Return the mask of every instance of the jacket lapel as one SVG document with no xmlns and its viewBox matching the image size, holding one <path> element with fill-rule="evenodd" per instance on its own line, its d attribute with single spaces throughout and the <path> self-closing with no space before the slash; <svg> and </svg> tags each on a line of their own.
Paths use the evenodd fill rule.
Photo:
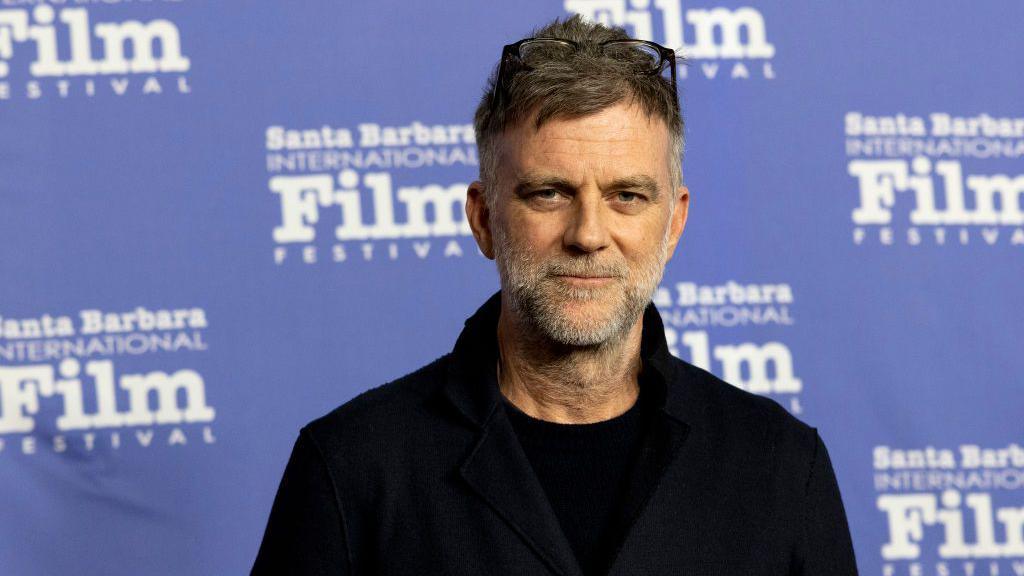
<svg viewBox="0 0 1024 576">
<path fill-rule="evenodd" d="M 556 573 L 568 576 L 582 576 L 581 570 L 551 506 L 503 410 L 495 410 L 492 417 L 485 427 L 478 443 L 460 469 L 463 478 L 527 543 Z"/>
<path fill-rule="evenodd" d="M 494 295 L 469 319 L 456 344 L 449 370 L 445 393 L 450 401 L 479 431 L 476 443 L 459 469 L 459 474 L 479 497 L 518 534 L 554 573 L 564 576 L 583 576 L 573 551 L 504 411 L 500 406 L 500 394 L 495 372 L 497 356 L 496 328 L 500 307 L 500 292 Z"/>
<path fill-rule="evenodd" d="M 622 528 L 614 540 L 618 547 L 611 556 L 608 574 L 629 573 L 629 566 L 624 566 L 620 559 L 625 549 L 641 545 L 634 535 L 636 522 L 654 502 L 663 478 L 677 465 L 677 461 L 687 461 L 687 469 L 691 465 L 685 454 L 694 449 L 694 442 L 690 439 L 692 423 L 697 420 L 690 411 L 696 405 L 684 397 L 687 392 L 678 381 L 675 361 L 668 351 L 662 320 L 652 303 L 644 313 L 641 353 L 644 367 L 640 377 L 640 384 L 647 389 L 654 398 L 653 402 L 656 408 L 649 429 L 645 435 L 635 464 L 629 475 L 618 525 Z"/>
<path fill-rule="evenodd" d="M 678 457 L 688 435 L 688 426 L 673 420 L 659 411 L 650 431 L 646 435 L 636 462 L 628 477 L 624 499 L 619 514 L 620 532 L 614 536 L 616 548 L 609 558 L 610 566 L 609 574 L 613 574 L 622 551 L 630 544 L 636 523 L 650 505 L 662 479 Z"/>
<path fill-rule="evenodd" d="M 497 354 L 496 329 L 500 308 L 500 295 L 498 291 L 469 319 L 455 346 L 445 389 L 449 401 L 480 430 L 477 442 L 459 469 L 462 478 L 530 547 L 555 573 L 567 576 L 582 576 L 581 569 L 552 508 L 500 404 L 500 393 L 495 374 Z M 616 541 L 622 544 L 613 555 L 610 573 L 620 570 L 626 547 L 641 545 L 633 535 L 635 523 L 655 500 L 662 478 L 684 460 L 693 465 L 693 474 L 700 474 L 699 447 L 688 441 L 693 424 L 698 424 L 700 402 L 692 402 L 691 393 L 676 373 L 676 361 L 668 351 L 662 320 L 652 303 L 644 313 L 641 352 L 644 367 L 640 385 L 651 387 L 656 408 L 650 431 L 646 436 L 636 465 L 630 475 L 619 524 L 623 529 Z"/>
<path fill-rule="evenodd" d="M 722 459 L 727 457 L 714 448 L 723 445 L 722 424 L 728 417 L 737 420 L 736 427 L 754 435 L 766 433 L 764 421 L 756 414 L 722 414 L 718 403 L 707 396 L 705 388 L 697 384 L 682 363 L 671 356 L 664 338 L 664 327 L 656 310 L 651 305 L 645 315 L 642 355 L 645 367 L 653 367 L 653 377 L 643 381 L 661 394 L 652 434 L 645 440 L 644 451 L 634 471 L 627 496 L 627 528 L 607 574 L 611 576 L 635 573 L 636 564 L 651 553 L 652 547 L 670 545 L 689 561 L 694 569 L 704 565 L 707 548 L 719 541 L 728 541 L 733 534 L 737 516 L 749 523 L 758 524 L 758 508 L 735 511 L 737 504 L 723 493 Z M 745 464 L 742 482 L 755 488 L 753 492 L 762 493 L 770 454 L 746 452 L 741 458 Z M 639 521 L 645 514 L 663 515 L 666 508 L 670 510 L 675 528 L 664 542 L 655 543 L 649 540 L 650 532 L 638 529 Z M 686 563 L 678 568 L 687 571 Z"/>
</svg>

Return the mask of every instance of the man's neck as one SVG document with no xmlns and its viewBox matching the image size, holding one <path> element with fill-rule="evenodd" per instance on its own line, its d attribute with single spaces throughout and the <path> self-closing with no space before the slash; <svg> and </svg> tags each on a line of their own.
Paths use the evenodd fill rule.
<svg viewBox="0 0 1024 576">
<path fill-rule="evenodd" d="M 552 422 L 577 424 L 597 422 L 613 418 L 627 411 L 636 401 L 639 393 L 638 378 L 641 369 L 640 350 L 642 327 L 642 316 L 629 331 L 618 338 L 593 347 L 575 347 L 553 342 L 532 330 L 504 308 L 499 319 L 497 331 L 499 349 L 498 378 L 501 392 L 513 405 L 532 417 Z"/>
</svg>

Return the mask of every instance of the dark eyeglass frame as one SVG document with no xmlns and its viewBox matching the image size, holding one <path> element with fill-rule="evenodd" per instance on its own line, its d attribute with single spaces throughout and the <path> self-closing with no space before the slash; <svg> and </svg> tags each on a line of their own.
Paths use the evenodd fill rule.
<svg viewBox="0 0 1024 576">
<path fill-rule="evenodd" d="M 491 111 L 492 115 L 507 96 L 508 85 L 514 72 L 510 72 L 509 62 L 517 62 L 523 67 L 517 71 L 531 69 L 523 61 L 521 55 L 521 49 L 523 45 L 533 42 L 541 41 L 545 43 L 553 42 L 572 48 L 574 53 L 580 49 L 579 43 L 566 39 L 546 37 L 529 37 L 504 46 L 502 53 L 494 88 L 494 94 L 491 100 Z M 657 51 L 659 58 L 658 64 L 649 70 L 639 70 L 639 73 L 650 75 L 661 74 L 667 64 L 670 70 L 672 87 L 674 96 L 673 101 L 678 111 L 678 96 L 676 62 L 676 51 L 651 41 L 634 39 L 609 40 L 601 43 L 599 47 L 603 54 L 607 46 L 646 46 Z"/>
</svg>

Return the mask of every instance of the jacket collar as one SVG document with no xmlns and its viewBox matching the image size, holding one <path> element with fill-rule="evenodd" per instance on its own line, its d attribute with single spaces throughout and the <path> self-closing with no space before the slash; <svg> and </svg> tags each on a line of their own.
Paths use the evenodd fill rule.
<svg viewBox="0 0 1024 576">
<path fill-rule="evenodd" d="M 501 308 L 501 291 L 494 294 L 467 320 L 453 350 L 445 394 L 460 412 L 478 427 L 483 427 L 501 401 L 495 370 L 498 353 L 496 330 Z M 671 355 L 668 349 L 663 322 L 655 306 L 651 302 L 644 311 L 640 353 L 644 372 L 650 370 L 650 374 L 643 374 L 645 383 L 653 384 L 652 396 L 656 406 L 680 423 L 691 424 L 701 416 L 693 410 L 697 404 L 687 397 L 694 392 L 676 381 L 677 362 Z"/>
<path fill-rule="evenodd" d="M 496 332 L 502 297 L 498 291 L 467 321 L 454 349 L 444 393 L 457 410 L 480 430 L 474 445 L 458 472 L 469 485 L 527 544 L 555 573 L 567 576 L 582 576 L 582 572 L 554 512 L 521 447 L 503 408 L 495 372 L 498 354 Z M 641 386 L 653 386 L 652 400 L 658 408 L 651 433 L 645 440 L 638 463 L 629 480 L 621 522 L 625 529 L 619 540 L 622 545 L 628 544 L 631 527 L 642 513 L 664 474 L 679 452 L 689 434 L 690 424 L 701 416 L 687 396 L 693 392 L 677 378 L 678 362 L 669 354 L 662 321 L 652 303 L 644 311 L 641 349 L 642 367 Z"/>
</svg>

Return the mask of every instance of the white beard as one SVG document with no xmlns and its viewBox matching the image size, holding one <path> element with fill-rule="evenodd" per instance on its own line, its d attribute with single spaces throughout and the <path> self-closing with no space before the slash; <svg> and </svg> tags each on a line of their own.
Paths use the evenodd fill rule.
<svg viewBox="0 0 1024 576">
<path fill-rule="evenodd" d="M 495 243 L 495 258 L 499 272 L 503 293 L 507 295 L 512 310 L 549 340 L 566 345 L 581 347 L 597 346 L 624 337 L 642 315 L 661 279 L 666 261 L 670 232 L 668 227 L 657 251 L 632 270 L 620 253 L 611 258 L 594 254 L 578 256 L 562 255 L 540 263 L 498 226 L 492 226 Z M 569 285 L 558 279 L 559 275 L 594 276 L 611 276 L 613 281 L 603 286 L 591 288 Z M 587 311 L 569 312 L 566 306 L 592 302 Z"/>
</svg>

